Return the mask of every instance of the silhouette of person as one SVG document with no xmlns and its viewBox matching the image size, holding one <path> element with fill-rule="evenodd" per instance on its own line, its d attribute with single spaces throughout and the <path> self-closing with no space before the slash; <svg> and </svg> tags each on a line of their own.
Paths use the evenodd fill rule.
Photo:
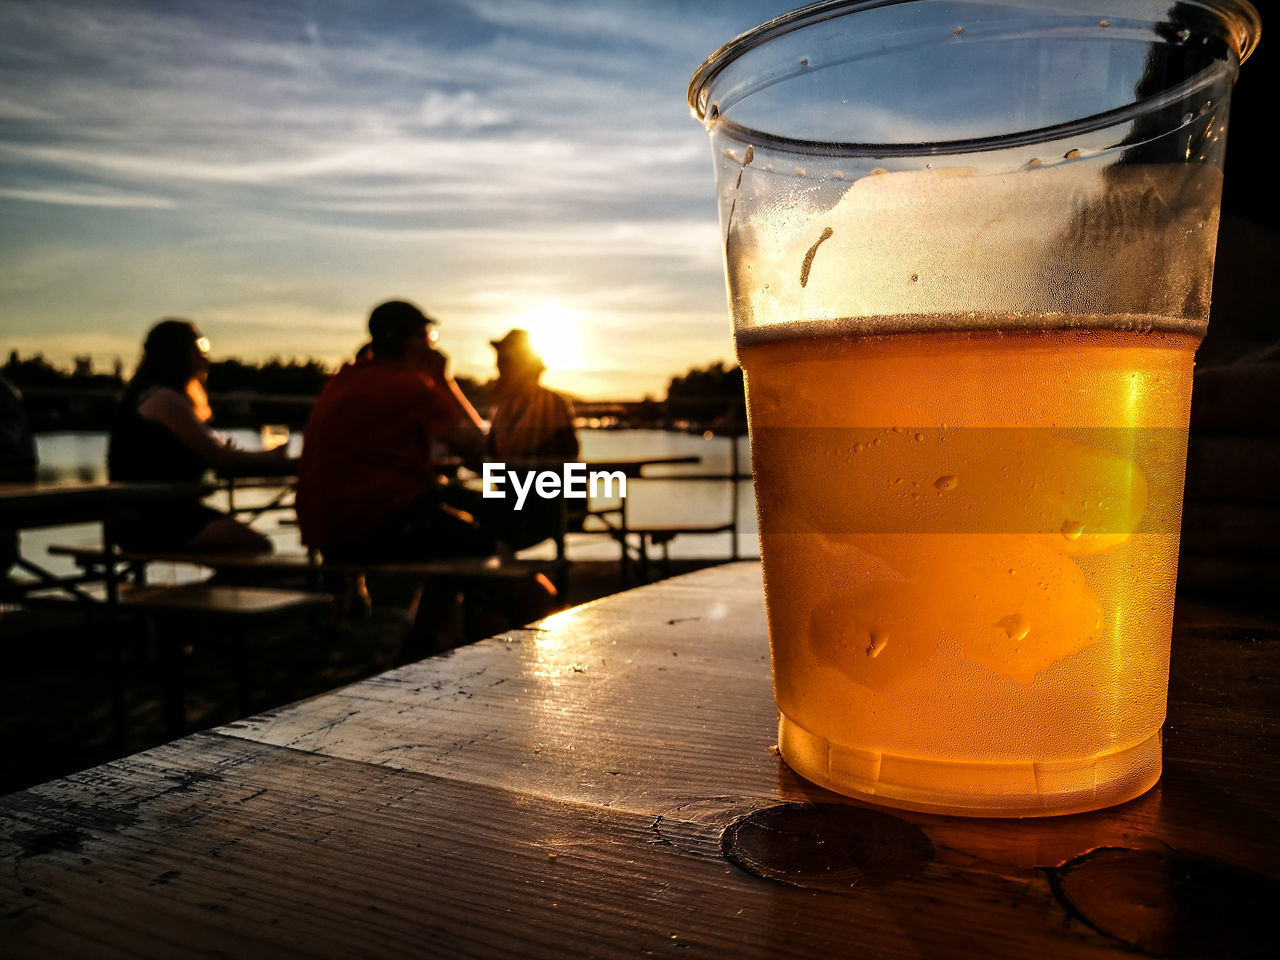
<svg viewBox="0 0 1280 960">
<path fill-rule="evenodd" d="M 539 384 L 545 365 L 533 348 L 527 330 L 513 329 L 500 339 L 490 342 L 496 353 L 498 376 L 491 386 L 495 406 L 491 414 L 488 454 L 491 459 L 507 463 L 509 469 L 553 469 L 563 462 L 578 459 L 579 445 L 573 422 L 573 408 L 568 399 Z M 559 499 L 544 499 L 535 495 L 527 499 L 521 512 L 504 507 L 490 507 L 489 522 L 503 531 L 503 539 L 515 549 L 523 549 L 555 535 L 579 519 L 570 520 L 565 515 L 566 504 Z"/>
<path fill-rule="evenodd" d="M 253 452 L 240 450 L 214 433 L 208 425 L 212 417 L 205 388 L 209 367 L 208 342 L 190 321 L 170 318 L 157 323 L 145 338 L 142 361 L 124 391 L 116 411 L 108 449 L 108 474 L 112 481 L 197 483 L 209 469 L 240 469 L 260 467 L 278 473 L 285 461 L 285 451 Z M 126 549 L 172 552 L 270 552 L 271 544 L 265 537 L 226 514 L 209 507 L 195 498 L 164 500 L 148 506 L 139 517 L 112 525 L 111 537 Z"/>
<path fill-rule="evenodd" d="M 304 544 L 322 550 L 327 558 L 394 560 L 450 555 L 488 555 L 497 546 L 495 534 L 481 526 L 467 508 L 479 494 L 441 484 L 436 470 L 434 448 L 438 443 L 461 456 L 479 459 L 485 447 L 482 421 L 446 370 L 447 358 L 432 346 L 429 328 L 436 321 L 406 301 L 388 301 L 374 308 L 369 317 L 370 344 L 364 358 L 344 366 L 326 386 L 314 405 L 306 427 L 295 502 Z"/>
<path fill-rule="evenodd" d="M 512 329 L 503 338 L 490 342 L 496 353 L 498 377 L 493 386 L 495 409 L 492 415 L 489 436 L 490 454 L 496 458 L 554 458 L 564 460 L 575 460 L 580 452 L 574 427 L 573 407 L 567 399 L 540 384 L 540 376 L 546 370 L 542 358 L 533 350 L 527 330 Z"/>
<path fill-rule="evenodd" d="M 37 454 L 33 435 L 20 391 L 0 376 L 0 482 L 30 482 L 36 479 Z M 0 528 L 0 577 L 4 577 L 18 556 L 18 534 L 16 530 Z"/>
</svg>

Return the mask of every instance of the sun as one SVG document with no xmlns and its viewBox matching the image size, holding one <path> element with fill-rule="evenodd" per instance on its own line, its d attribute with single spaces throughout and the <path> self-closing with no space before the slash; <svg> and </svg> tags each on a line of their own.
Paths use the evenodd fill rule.
<svg viewBox="0 0 1280 960">
<path fill-rule="evenodd" d="M 585 369 L 586 361 L 582 348 L 580 316 L 577 311 L 555 303 L 545 303 L 514 317 L 512 321 L 512 327 L 522 328 L 528 331 L 534 349 L 542 358 L 549 373 Z"/>
</svg>

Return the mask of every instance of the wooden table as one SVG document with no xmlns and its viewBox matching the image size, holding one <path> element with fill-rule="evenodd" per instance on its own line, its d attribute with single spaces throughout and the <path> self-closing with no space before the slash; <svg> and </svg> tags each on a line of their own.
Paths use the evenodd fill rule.
<svg viewBox="0 0 1280 960">
<path fill-rule="evenodd" d="M 204 484 L 112 482 L 56 484 L 37 483 L 0 483 L 0 529 L 21 530 L 91 522 L 101 524 L 130 516 L 148 503 L 166 499 L 202 497 L 214 489 Z M 36 579 L 27 583 L 7 582 L 5 590 L 20 596 L 35 589 L 60 588 L 83 600 L 91 602 L 95 599 L 77 588 L 80 583 L 102 577 L 59 577 L 28 557 L 19 556 L 15 564 Z M 107 575 L 109 602 L 114 602 L 113 576 Z"/>
<path fill-rule="evenodd" d="M 236 516 L 246 515 L 252 519 L 266 512 L 283 509 L 291 509 L 293 503 L 285 503 L 285 498 L 295 489 L 300 457 L 283 458 L 275 464 L 255 464 L 250 467 L 217 470 L 216 475 L 219 489 L 226 491 L 228 512 Z M 237 492 L 254 489 L 277 490 L 276 494 L 266 504 L 237 508 L 235 502 Z"/>
<path fill-rule="evenodd" d="M 564 612 L 538 625 L 394 671 L 328 694 L 0 799 L 0 954 L 17 957 L 74 956 L 798 957 L 1133 957 L 1121 937 L 1149 951 L 1244 957 L 1274 933 L 1277 862 L 1277 616 L 1240 616 L 1189 602 L 1179 606 L 1164 779 L 1147 795 L 1113 810 L 1048 820 L 974 820 L 882 811 L 840 799 L 795 777 L 777 756 L 758 563 L 741 563 L 703 571 Z M 783 814 L 815 818 L 831 845 L 820 850 L 802 835 L 776 861 L 791 882 L 761 879 L 722 857 L 720 832 L 738 818 L 782 801 L 800 803 Z"/>
<path fill-rule="evenodd" d="M 566 536 L 569 531 L 606 534 L 617 540 L 620 546 L 620 581 L 622 588 L 630 585 L 633 558 L 630 553 L 626 498 L 619 496 L 617 506 L 592 506 L 590 497 L 574 505 L 561 495 L 559 502 L 561 507 L 558 533 L 553 537 L 557 564 L 557 587 L 563 592 L 568 588 L 568 570 L 566 546 Z M 682 455 L 569 461 L 556 458 L 523 458 L 500 461 L 492 457 L 489 462 L 502 462 L 507 469 L 518 472 L 549 470 L 559 473 L 566 462 L 584 463 L 583 481 L 594 473 L 621 474 L 628 480 L 645 478 L 649 466 L 687 466 L 700 464 L 700 456 Z M 589 518 L 595 518 L 599 526 L 595 529 L 586 529 L 580 525 Z M 642 561 L 642 577 L 648 573 Z M 680 479 L 677 474 L 669 479 Z M 640 549 L 644 550 L 643 539 Z M 736 518 L 736 498 L 734 504 Z"/>
<path fill-rule="evenodd" d="M 204 496 L 214 488 L 204 484 L 141 483 L 134 482 L 35 483 L 0 483 L 0 526 L 21 529 L 96 521 L 155 499 Z"/>
</svg>

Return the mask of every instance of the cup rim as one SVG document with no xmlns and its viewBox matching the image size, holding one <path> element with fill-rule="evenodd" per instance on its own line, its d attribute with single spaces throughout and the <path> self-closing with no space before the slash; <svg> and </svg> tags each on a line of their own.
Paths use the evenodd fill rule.
<svg viewBox="0 0 1280 960">
<path fill-rule="evenodd" d="M 1216 15 L 1226 25 L 1233 59 L 1208 66 L 1182 82 L 1121 107 L 1058 124 L 969 139 L 892 143 L 831 142 L 783 136 L 735 123 L 721 114 L 716 103 L 709 100 L 710 86 L 729 65 L 753 49 L 773 39 L 817 23 L 868 10 L 928 0 L 821 0 L 770 20 L 728 41 L 705 59 L 692 76 L 686 95 L 693 116 L 709 130 L 713 127 L 742 142 L 808 154 L 837 154 L 842 156 L 899 157 L 987 152 L 1048 142 L 1111 127 L 1181 100 L 1219 79 L 1224 69 L 1234 75 L 1259 44 L 1262 18 L 1249 0 L 1178 0 Z"/>
</svg>

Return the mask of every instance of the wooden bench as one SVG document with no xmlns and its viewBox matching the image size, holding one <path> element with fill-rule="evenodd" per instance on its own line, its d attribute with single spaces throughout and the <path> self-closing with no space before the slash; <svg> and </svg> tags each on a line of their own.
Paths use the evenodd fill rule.
<svg viewBox="0 0 1280 960">
<path fill-rule="evenodd" d="M 184 642 L 177 629 L 161 631 L 156 628 L 159 621 L 168 620 L 175 626 L 195 621 L 227 629 L 223 638 L 231 642 L 241 713 L 246 716 L 253 714 L 252 691 L 248 659 L 249 630 L 264 620 L 302 613 L 310 609 L 325 608 L 331 603 L 328 595 L 307 591 L 200 583 L 166 586 L 119 583 L 116 588 L 116 602 L 120 611 L 142 617 L 158 649 L 165 722 L 169 735 L 176 737 L 185 733 L 185 691 L 182 665 Z M 112 701 L 122 697 L 118 657 L 120 638 L 110 627 Z M 109 599 L 106 585 L 98 582 L 82 590 L 84 597 L 106 605 Z M 31 595 L 25 602 L 63 604 L 69 601 L 64 594 L 51 592 L 49 596 Z M 122 710 L 114 722 L 123 726 Z"/>
<path fill-rule="evenodd" d="M 232 573 L 256 580 L 300 578 L 309 591 L 332 593 L 334 623 L 345 623 L 353 598 L 365 595 L 361 578 L 369 574 L 459 585 L 459 591 L 470 599 L 470 588 L 478 584 L 513 584 L 536 579 L 552 598 L 559 594 L 548 574 L 562 567 L 567 561 L 530 561 L 493 557 L 462 557 L 415 561 L 368 562 L 364 561 L 320 561 L 316 554 L 301 555 L 210 553 L 164 553 L 113 549 L 109 552 L 101 544 L 51 545 L 48 549 L 51 554 L 71 557 L 78 566 L 89 571 L 131 567 L 139 582 L 145 581 L 146 566 L 153 563 L 175 563 L 204 567 L 220 573 Z M 343 578 L 338 589 L 326 592 L 324 580 L 328 574 Z M 464 619 L 475 610 L 468 606 L 463 615 Z"/>
<path fill-rule="evenodd" d="M 254 713 L 248 651 L 249 628 L 263 620 L 303 612 L 310 608 L 327 607 L 331 601 L 327 596 L 314 592 L 200 583 L 172 586 L 120 585 L 119 600 L 122 609 L 139 613 L 147 618 L 159 649 L 165 720 L 169 735 L 176 737 L 184 734 L 186 725 L 185 687 L 183 672 L 184 639 L 175 631 L 158 631 L 156 620 L 168 619 L 177 624 L 197 617 L 204 623 L 226 624 L 230 629 L 227 639 L 231 642 L 241 715 L 248 716 Z"/>
<path fill-rule="evenodd" d="M 489 557 L 463 557 L 416 561 L 322 561 L 314 555 L 290 554 L 169 553 L 150 551 L 132 551 L 115 548 L 108 552 L 101 544 L 55 545 L 47 547 L 50 554 L 70 557 L 78 566 L 88 569 L 104 567 L 109 560 L 117 565 L 145 566 L 152 563 L 173 563 L 205 567 L 217 571 L 239 571 L 269 576 L 302 576 L 317 581 L 323 573 L 352 574 L 375 572 L 392 575 L 489 580 L 512 580 L 521 579 L 555 568 L 555 561 L 528 561 Z"/>
</svg>

